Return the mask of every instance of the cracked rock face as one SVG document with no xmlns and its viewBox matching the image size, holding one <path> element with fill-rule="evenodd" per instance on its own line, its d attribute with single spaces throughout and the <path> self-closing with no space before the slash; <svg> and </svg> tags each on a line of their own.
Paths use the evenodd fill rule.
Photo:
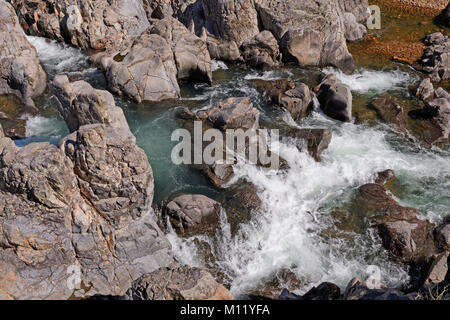
<svg viewBox="0 0 450 320">
<path fill-rule="evenodd" d="M 71 134 L 60 142 L 59 148 L 47 143 L 33 143 L 18 149 L 11 140 L 0 134 L 0 297 L 7 299 L 67 299 L 71 297 L 86 297 L 96 295 L 124 295 L 133 281 L 173 262 L 170 244 L 157 225 L 151 205 L 153 198 L 153 176 L 151 167 L 143 150 L 137 147 L 123 115 L 111 105 L 112 110 L 107 110 L 107 105 L 98 104 L 103 94 L 83 83 L 70 84 L 60 78 L 55 80 L 55 94 L 59 101 L 63 117 L 73 125 Z M 79 128 L 75 128 L 73 111 L 83 112 L 87 106 L 96 113 L 76 118 Z M 73 89 L 82 87 L 80 95 L 73 96 Z M 98 117 L 102 110 L 104 118 Z M 112 120 L 121 116 L 122 120 Z M 76 270 L 80 271 L 78 279 Z"/>
<path fill-rule="evenodd" d="M 146 101 L 159 101 L 167 99 L 180 98 L 180 89 L 177 82 L 177 69 L 172 49 L 169 43 L 162 37 L 156 34 L 148 34 L 146 33 L 137 39 L 127 54 L 122 61 L 118 61 L 110 60 L 106 73 L 109 88 L 112 92 L 120 95 L 124 95 L 139 103 Z"/>
<path fill-rule="evenodd" d="M 75 1 L 71 0 L 39 0 L 33 1 L 19 0 L 14 2 L 14 6 L 24 29 L 31 35 L 41 36 L 61 41 L 65 41 L 77 47 L 97 50 L 122 48 L 147 29 L 150 25 L 142 0 L 98 0 L 94 1 L 82 0 Z"/>
<path fill-rule="evenodd" d="M 34 109 L 34 103 L 32 99 L 37 97 L 43 93 L 46 87 L 47 78 L 45 73 L 39 62 L 35 48 L 29 42 L 20 26 L 16 15 L 11 5 L 2 0 L 0 2 L 0 95 L 12 94 L 20 98 L 25 105 L 30 109 Z"/>
</svg>

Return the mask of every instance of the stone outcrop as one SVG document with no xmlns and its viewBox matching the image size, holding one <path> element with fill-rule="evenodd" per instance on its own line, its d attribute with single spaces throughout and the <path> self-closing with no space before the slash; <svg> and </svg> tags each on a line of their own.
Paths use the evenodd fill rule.
<svg viewBox="0 0 450 320">
<path fill-rule="evenodd" d="M 348 122 L 352 120 L 352 95 L 350 87 L 340 82 L 334 74 L 329 74 L 324 77 L 319 85 L 314 89 L 317 95 L 320 105 L 320 106 L 324 113 L 330 117 L 341 121 Z"/>
<path fill-rule="evenodd" d="M 189 236 L 195 234 L 212 232 L 214 233 L 218 223 L 220 212 L 222 209 L 221 205 L 217 202 L 203 195 L 187 194 L 183 194 L 174 197 L 164 206 L 163 211 L 164 215 L 168 216 L 172 226 L 177 233 L 184 236 Z"/>
<path fill-rule="evenodd" d="M 177 80 L 183 80 L 200 81 L 212 84 L 211 60 L 206 42 L 187 30 L 184 25 L 172 17 L 169 17 L 158 21 L 146 32 L 136 38 L 130 49 L 116 54 L 112 56 L 108 53 L 102 53 L 95 56 L 91 59 L 94 63 L 102 68 L 105 72 L 109 90 L 119 95 L 124 95 L 139 103 L 146 101 L 154 102 L 169 99 L 175 99 L 180 97 L 180 90 Z"/>
<path fill-rule="evenodd" d="M 445 25 L 445 26 L 450 27 L 450 3 L 449 3 L 446 8 L 442 11 L 441 15 L 438 17 L 439 21 Z"/>
<path fill-rule="evenodd" d="M 58 147 L 45 143 L 33 143 L 18 149 L 11 140 L 0 136 L 0 297 L 8 299 L 60 299 L 89 297 L 95 295 L 124 295 L 131 283 L 143 275 L 169 265 L 173 260 L 170 244 L 159 228 L 151 206 L 153 198 L 153 176 L 151 167 L 143 150 L 138 148 L 120 109 L 109 103 L 108 93 L 99 92 L 82 83 L 68 84 L 65 77 L 55 78 L 54 91 L 60 105 L 60 111 L 73 132 L 61 141 Z M 80 96 L 74 95 L 73 89 L 81 89 Z M 92 109 L 92 114 L 80 115 Z"/>
<path fill-rule="evenodd" d="M 313 105 L 313 99 L 309 87 L 302 83 L 295 83 L 288 80 L 268 80 L 270 81 L 256 79 L 251 81 L 252 85 L 260 92 L 264 94 L 274 105 L 285 109 L 289 112 L 294 120 L 298 120 L 299 118 L 306 117 L 312 109 Z"/>
<path fill-rule="evenodd" d="M 415 90 L 415 96 L 424 101 L 428 101 L 434 98 L 434 88 L 430 78 L 425 78 L 420 82 Z"/>
<path fill-rule="evenodd" d="M 12 94 L 20 98 L 29 110 L 34 110 L 35 106 L 32 99 L 37 97 L 43 93 L 47 86 L 47 79 L 46 74 L 41 66 L 37 56 L 36 50 L 27 39 L 20 25 L 17 17 L 12 6 L 3 0 L 0 3 L 0 95 Z"/>
<path fill-rule="evenodd" d="M 203 5 L 203 10 L 205 18 L 205 26 L 208 31 L 216 37 L 226 41 L 233 41 L 239 46 L 245 41 L 255 36 L 259 33 L 258 22 L 258 14 L 255 8 L 253 0 L 235 0 L 231 1 L 223 0 L 212 0 L 210 1 L 202 1 Z"/>
<path fill-rule="evenodd" d="M 99 0 L 95 1 L 81 0 L 75 2 L 70 0 L 57 1 L 53 0 L 39 0 L 33 1 L 19 0 L 13 2 L 24 30 L 29 34 L 67 42 L 74 46 L 82 48 L 86 50 L 91 49 L 100 50 L 104 49 L 111 50 L 117 50 L 128 46 L 136 37 L 149 28 L 150 24 L 142 0 Z"/>
<path fill-rule="evenodd" d="M 442 33 L 438 32 L 429 35 L 425 37 L 425 44 L 429 47 L 425 50 L 420 62 L 423 70 L 430 74 L 431 80 L 434 82 L 438 82 L 450 79 L 450 40 L 448 36 L 444 36 Z"/>
<path fill-rule="evenodd" d="M 262 31 L 253 37 L 243 42 L 241 46 L 242 56 L 246 63 L 250 66 L 259 69 L 267 70 L 279 66 L 281 63 L 281 59 L 282 57 L 278 46 L 278 42 L 270 31 Z"/>
<path fill-rule="evenodd" d="M 191 32 L 180 22 L 174 18 L 169 17 L 159 21 L 154 24 L 149 32 L 152 34 L 156 34 L 167 40 L 171 47 L 173 52 L 177 68 L 177 78 L 183 80 L 194 80 L 212 83 L 211 60 L 206 42 L 201 39 Z"/>
<path fill-rule="evenodd" d="M 352 12 L 358 12 L 356 8 L 367 9 L 367 4 L 358 3 L 351 7 L 346 19 L 342 1 L 292 1 L 256 0 L 255 5 L 260 17 L 264 29 L 271 31 L 278 40 L 284 56 L 295 61 L 301 66 L 317 65 L 321 66 L 330 65 L 335 66 L 347 72 L 351 72 L 354 67 L 354 61 L 346 46 L 346 21 L 352 23 L 351 27 L 358 23 Z M 347 33 L 352 36 L 350 40 L 356 40 L 358 36 L 363 35 L 355 32 Z M 352 19 L 348 15 L 353 15 Z"/>
<path fill-rule="evenodd" d="M 424 284 L 425 286 L 436 285 L 441 283 L 445 281 L 448 271 L 448 263 L 450 252 L 446 251 L 438 255 L 431 265 L 427 275 Z"/>
<path fill-rule="evenodd" d="M 224 287 L 216 282 L 211 274 L 204 270 L 196 268 L 191 268 L 186 266 L 172 265 L 172 266 L 158 270 L 153 273 L 144 276 L 134 282 L 132 287 L 128 292 L 128 296 L 133 300 L 234 300 L 233 295 Z"/>
<path fill-rule="evenodd" d="M 136 40 L 130 50 L 124 57 L 116 55 L 115 59 L 107 58 L 103 58 L 102 66 L 106 71 L 106 76 L 109 88 L 112 92 L 120 95 L 124 95 L 139 103 L 146 101 L 159 101 L 167 99 L 180 98 L 180 89 L 177 82 L 177 68 L 172 49 L 168 41 L 156 34 L 151 34 L 145 33 Z"/>
</svg>

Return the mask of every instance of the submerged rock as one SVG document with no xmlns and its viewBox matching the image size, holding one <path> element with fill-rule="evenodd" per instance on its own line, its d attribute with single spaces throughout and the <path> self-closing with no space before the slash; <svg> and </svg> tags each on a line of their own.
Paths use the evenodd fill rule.
<svg viewBox="0 0 450 320">
<path fill-rule="evenodd" d="M 268 80 L 270 81 L 256 79 L 251 81 L 252 85 L 256 87 L 257 90 L 261 92 L 270 99 L 272 103 L 279 107 L 286 109 L 291 115 L 294 120 L 307 116 L 311 110 L 313 105 L 313 99 L 309 87 L 303 83 L 297 84 L 288 80 Z"/>
<path fill-rule="evenodd" d="M 427 261 L 436 250 L 434 243 L 433 230 L 434 226 L 429 221 L 420 219 L 420 214 L 417 210 L 400 206 L 393 198 L 386 193 L 386 189 L 382 186 L 378 184 L 368 184 L 359 188 L 355 200 L 355 205 L 354 210 L 359 210 L 359 214 L 363 214 L 376 223 L 385 248 L 396 258 L 404 262 L 422 262 Z"/>
<path fill-rule="evenodd" d="M 45 73 L 39 62 L 36 50 L 30 43 L 23 32 L 13 8 L 9 3 L 2 0 L 0 2 L 0 95 L 14 95 L 20 98 L 25 106 L 30 110 L 36 110 L 35 105 L 32 99 L 41 95 L 47 87 L 47 78 Z"/>
<path fill-rule="evenodd" d="M 23 139 L 27 137 L 26 132 L 27 116 L 36 114 L 34 108 L 30 110 L 30 108 L 24 105 L 18 97 L 14 95 L 5 95 L 0 97 L 0 124 L 2 124 L 5 136 L 14 139 Z"/>
<path fill-rule="evenodd" d="M 200 233 L 207 233 L 211 231 L 214 233 L 218 223 L 220 212 L 222 209 L 221 205 L 217 202 L 203 195 L 184 194 L 173 197 L 164 207 L 162 212 L 168 216 L 171 224 L 177 233 L 184 236 L 187 236 Z"/>
<path fill-rule="evenodd" d="M 350 87 L 340 82 L 334 74 L 329 74 L 324 77 L 319 85 L 315 89 L 321 108 L 325 114 L 332 118 L 349 123 L 352 119 L 352 95 Z"/>
<path fill-rule="evenodd" d="M 211 274 L 204 270 L 197 268 L 193 268 L 186 266 L 173 265 L 167 268 L 162 268 L 150 274 L 146 275 L 135 281 L 127 294 L 132 300 L 234 300 L 234 296 L 224 287 L 216 282 Z"/>
<path fill-rule="evenodd" d="M 370 107 L 375 110 L 379 118 L 385 123 L 394 125 L 399 131 L 404 131 L 407 126 L 406 115 L 402 106 L 399 105 L 394 99 L 390 98 L 381 98 L 375 100 L 371 103 Z"/>
<path fill-rule="evenodd" d="M 36 0 L 32 1 L 21 0 L 13 2 L 24 30 L 29 34 L 67 42 L 74 46 L 87 50 L 91 49 L 100 50 L 117 50 L 127 46 L 138 36 L 150 27 L 142 0 L 98 0 L 94 2 L 86 0 L 73 1 L 69 0 L 56 1 L 52 0 Z"/>
<path fill-rule="evenodd" d="M 332 136 L 332 132 L 327 129 L 299 129 L 290 129 L 282 134 L 286 136 L 298 140 L 297 147 L 301 152 L 306 148 L 312 157 L 317 161 L 321 161 L 321 153 L 326 150 L 331 142 Z"/>
<path fill-rule="evenodd" d="M 58 77 L 54 85 L 62 114 L 73 127 L 74 132 L 60 142 L 59 148 L 48 143 L 33 143 L 19 149 L 9 138 L 0 138 L 0 226 L 0 278 L 4 279 L 0 284 L 0 297 L 10 299 L 56 299 L 81 298 L 96 295 L 122 296 L 137 278 L 173 263 L 173 257 L 170 244 L 156 223 L 156 217 L 151 207 L 154 187 L 152 170 L 144 151 L 137 146 L 120 109 L 116 110 L 114 104 L 110 105 L 111 110 L 106 110 L 106 105 L 99 103 L 106 95 L 81 83 L 69 84 Z M 93 115 L 73 115 L 74 110 L 80 113 L 88 111 L 83 103 L 91 106 L 95 111 Z M 82 87 L 80 96 L 72 96 L 71 89 Z M 124 118 L 120 120 L 108 120 L 108 116 Z M 80 127 L 75 129 L 75 120 Z M 99 123 L 93 123 L 95 119 L 99 119 Z"/>
</svg>

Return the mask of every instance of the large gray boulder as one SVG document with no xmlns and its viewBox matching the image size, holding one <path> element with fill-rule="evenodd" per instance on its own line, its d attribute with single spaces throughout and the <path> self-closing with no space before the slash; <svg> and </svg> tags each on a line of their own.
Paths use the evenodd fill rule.
<svg viewBox="0 0 450 320">
<path fill-rule="evenodd" d="M 277 41 L 273 35 L 270 31 L 262 31 L 253 37 L 249 39 L 244 41 L 241 47 L 242 54 L 243 58 L 249 66 L 260 69 L 268 69 L 276 67 L 281 64 L 281 55 Z"/>
<path fill-rule="evenodd" d="M 67 42 L 74 46 L 86 49 L 103 50 L 101 49 L 114 50 L 128 46 L 132 41 L 150 26 L 144 7 L 143 0 L 99 0 L 95 1 L 83 0 L 74 1 L 70 0 L 57 1 L 53 0 L 37 0 L 31 1 L 20 0 L 12 2 L 20 18 L 20 22 L 25 30 L 32 35 L 40 36 Z"/>
<path fill-rule="evenodd" d="M 177 70 L 177 78 L 183 80 L 194 80 L 212 83 L 211 59 L 206 42 L 201 39 L 191 32 L 180 22 L 174 18 L 168 17 L 155 23 L 151 28 L 150 33 L 159 35 L 168 41 L 171 46 L 175 59 Z"/>
<path fill-rule="evenodd" d="M 212 0 L 208 1 L 202 1 L 204 14 L 206 22 L 205 24 L 207 30 L 218 38 L 228 41 L 234 41 L 240 46 L 244 41 L 253 37 L 259 33 L 260 31 L 258 27 L 258 13 L 255 8 L 254 0 L 235 0 L 231 1 L 227 0 Z"/>
<path fill-rule="evenodd" d="M 152 169 L 143 150 L 136 146 L 135 139 L 125 122 L 124 115 L 111 104 L 112 110 L 106 110 L 107 106 L 100 103 L 106 96 L 83 83 L 68 84 L 64 78 L 57 78 L 53 86 L 60 105 L 60 112 L 70 126 L 72 133 L 61 141 L 58 147 L 45 143 L 34 143 L 18 149 L 11 140 L 0 135 L 0 277 L 0 297 L 7 299 L 56 299 L 81 298 L 96 295 L 124 295 L 133 281 L 146 274 L 171 264 L 173 260 L 170 244 L 157 225 L 155 214 L 151 207 L 154 188 Z M 75 115 L 74 109 L 80 113 L 93 110 L 92 115 Z M 74 90 L 81 87 L 80 97 L 73 97 Z"/>
<path fill-rule="evenodd" d="M 37 97 L 43 93 L 46 87 L 47 76 L 39 62 L 35 48 L 30 43 L 27 39 L 19 23 L 16 15 L 12 6 L 3 0 L 0 0 L 0 95 L 11 94 L 15 95 L 20 98 L 25 105 L 30 109 L 34 109 L 34 103 L 32 99 Z"/>
<path fill-rule="evenodd" d="M 346 33 L 349 33 L 346 27 L 346 21 L 351 22 L 351 26 L 358 25 L 358 22 L 349 17 L 345 18 L 345 12 L 341 1 L 329 1 L 325 0 L 317 1 L 312 0 L 300 1 L 255 0 L 255 7 L 259 14 L 264 29 L 270 30 L 279 41 L 285 58 L 290 58 L 295 61 L 301 66 L 318 66 L 330 65 L 335 66 L 347 72 L 351 72 L 354 67 L 354 61 L 347 48 L 346 41 Z M 357 40 L 362 34 L 351 32 L 352 40 Z M 367 9 L 366 4 L 361 3 L 358 7 Z M 352 11 L 358 11 L 353 6 Z"/>
<path fill-rule="evenodd" d="M 352 120 L 352 95 L 350 87 L 340 82 L 334 74 L 329 74 L 324 77 L 319 85 L 315 89 L 321 108 L 324 112 L 324 113 L 330 117 L 341 121 L 348 122 Z"/>
<path fill-rule="evenodd" d="M 174 99 L 180 97 L 180 89 L 177 82 L 177 68 L 172 48 L 169 42 L 159 35 L 144 33 L 135 42 L 127 54 L 123 57 L 119 55 L 115 59 L 107 58 L 102 61 L 102 67 L 106 70 L 106 74 L 109 90 L 117 94 L 126 96 L 139 103 L 146 101 L 159 101 L 167 99 Z"/>
</svg>

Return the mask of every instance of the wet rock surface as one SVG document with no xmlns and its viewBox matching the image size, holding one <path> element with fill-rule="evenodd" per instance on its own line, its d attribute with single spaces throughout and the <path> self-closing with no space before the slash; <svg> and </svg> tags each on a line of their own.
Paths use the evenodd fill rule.
<svg viewBox="0 0 450 320">
<path fill-rule="evenodd" d="M 220 211 L 223 209 L 219 203 L 203 195 L 187 194 L 183 194 L 174 197 L 167 203 L 163 209 L 163 211 L 169 218 L 171 224 L 178 234 L 185 236 L 202 233 L 215 232 L 219 219 Z"/>
<path fill-rule="evenodd" d="M 268 98 L 276 106 L 286 109 L 291 115 L 294 120 L 297 120 L 308 115 L 312 108 L 313 100 L 309 87 L 302 83 L 295 83 L 288 80 L 252 80 L 251 82 L 254 87 Z"/>
<path fill-rule="evenodd" d="M 327 129 L 290 129 L 285 132 L 281 133 L 285 136 L 297 140 L 297 146 L 299 150 L 303 150 L 307 149 L 310 154 L 316 161 L 320 161 L 322 152 L 327 149 L 330 143 L 331 143 L 332 135 L 331 131 Z"/>
<path fill-rule="evenodd" d="M 20 25 L 17 17 L 12 6 L 8 3 L 2 0 L 0 3 L 0 95 L 14 95 L 20 98 L 25 106 L 30 110 L 36 110 L 33 99 L 41 95 L 47 87 L 47 77 L 38 59 L 36 51 L 27 39 Z"/>
<path fill-rule="evenodd" d="M 313 90 L 316 92 L 321 108 L 325 114 L 332 118 L 345 122 L 351 121 L 352 117 L 352 94 L 349 86 L 344 84 L 340 81 L 337 78 L 334 74 L 329 74 L 324 77 L 319 85 Z"/>
</svg>

